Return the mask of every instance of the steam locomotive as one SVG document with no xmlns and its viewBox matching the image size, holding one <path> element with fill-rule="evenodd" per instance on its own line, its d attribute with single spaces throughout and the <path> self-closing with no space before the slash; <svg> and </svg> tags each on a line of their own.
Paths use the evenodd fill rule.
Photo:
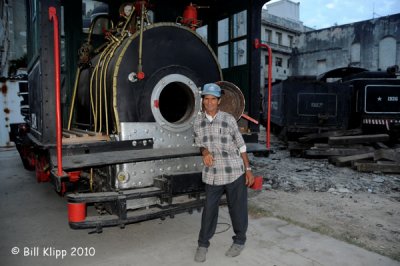
<svg viewBox="0 0 400 266">
<path fill-rule="evenodd" d="M 201 178 L 202 161 L 198 149 L 193 146 L 193 121 L 201 109 L 200 89 L 203 84 L 217 81 L 224 91 L 221 109 L 231 112 L 239 119 L 244 110 L 253 117 L 258 113 L 259 71 L 260 51 L 249 44 L 260 35 L 261 8 L 266 1 L 198 1 L 198 5 L 179 1 L 138 1 L 129 4 L 116 1 L 103 1 L 108 7 L 96 16 L 91 16 L 91 26 L 82 32 L 81 9 L 91 1 L 29 1 L 28 12 L 28 57 L 29 111 L 25 110 L 26 123 L 20 125 L 16 145 L 25 167 L 35 171 L 38 182 L 51 182 L 59 194 L 67 196 L 70 228 L 95 228 L 100 232 L 104 226 L 123 226 L 127 224 L 150 219 L 172 217 L 176 214 L 202 208 L 204 187 Z M 216 55 L 214 51 L 224 46 L 233 55 L 239 41 L 246 49 L 245 64 L 239 65 L 229 60 L 223 69 L 218 61 L 224 53 Z M 218 22 L 227 19 L 238 24 L 237 16 L 242 18 L 243 33 L 230 36 L 223 43 L 217 40 Z M 249 152 L 266 150 L 258 142 L 259 125 L 247 124 L 244 136 Z M 195 31 L 202 23 L 207 26 L 209 43 Z M 201 22 L 197 17 L 197 10 L 205 19 Z"/>
<path fill-rule="evenodd" d="M 399 68 L 393 66 L 384 71 L 369 71 L 363 68 L 349 67 L 333 69 L 317 77 L 303 76 L 295 76 L 273 85 L 271 99 L 271 120 L 272 130 L 283 139 L 295 139 L 309 133 L 319 133 L 328 131 L 358 129 L 365 133 L 387 133 L 395 137 L 399 136 L 400 118 L 400 80 L 397 73 Z"/>
</svg>

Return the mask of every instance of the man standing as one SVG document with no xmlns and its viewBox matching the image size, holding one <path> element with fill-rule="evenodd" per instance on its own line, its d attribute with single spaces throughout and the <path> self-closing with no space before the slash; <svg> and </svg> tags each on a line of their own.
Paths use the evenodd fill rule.
<svg viewBox="0 0 400 266">
<path fill-rule="evenodd" d="M 216 83 L 204 84 L 202 95 L 204 112 L 196 118 L 194 125 L 195 143 L 200 149 L 204 166 L 202 174 L 202 179 L 205 184 L 206 198 L 202 215 L 201 228 L 198 241 L 198 246 L 194 259 L 198 262 L 204 262 L 206 259 L 206 254 L 210 243 L 209 241 L 215 233 L 218 219 L 219 204 L 222 195 L 225 191 L 228 204 L 229 212 L 234 232 L 233 243 L 225 255 L 229 257 L 234 257 L 239 255 L 243 249 L 246 239 L 246 234 L 248 223 L 247 198 L 247 187 L 250 187 L 254 182 L 254 177 L 251 171 L 248 157 L 246 151 L 246 146 L 235 119 L 232 115 L 219 110 L 219 105 L 221 101 L 221 89 Z"/>
</svg>

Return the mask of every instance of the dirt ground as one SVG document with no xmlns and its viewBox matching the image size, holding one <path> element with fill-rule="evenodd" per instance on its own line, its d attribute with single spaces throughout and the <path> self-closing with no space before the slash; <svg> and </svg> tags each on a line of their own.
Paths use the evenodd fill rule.
<svg viewBox="0 0 400 266">
<path fill-rule="evenodd" d="M 253 166 L 255 174 L 264 177 L 263 191 L 251 191 L 249 197 L 251 216 L 274 216 L 311 230 L 348 242 L 400 261 L 400 175 L 376 173 L 360 173 L 348 167 L 337 167 L 329 163 L 327 159 L 310 159 L 290 157 L 289 151 L 285 148 L 285 144 L 272 136 L 271 147 L 272 153 L 267 157 L 259 157 L 251 156 L 250 160 Z"/>
</svg>

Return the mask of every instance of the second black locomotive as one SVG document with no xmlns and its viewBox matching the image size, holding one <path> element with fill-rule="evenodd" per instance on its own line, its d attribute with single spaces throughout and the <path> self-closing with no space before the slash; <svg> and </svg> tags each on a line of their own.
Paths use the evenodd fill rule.
<svg viewBox="0 0 400 266">
<path fill-rule="evenodd" d="M 368 71 L 367 69 L 346 67 L 332 70 L 317 77 L 302 76 L 294 77 L 273 85 L 271 99 L 271 122 L 273 131 L 286 138 L 297 137 L 309 133 L 318 133 L 336 130 L 354 129 L 358 128 L 370 133 L 388 133 L 392 135 L 398 135 L 398 129 L 400 125 L 400 80 L 396 73 L 397 67 L 390 68 L 386 71 Z M 267 114 L 267 110 L 262 115 L 263 122 Z M 267 106 L 266 100 L 263 107 Z"/>
</svg>

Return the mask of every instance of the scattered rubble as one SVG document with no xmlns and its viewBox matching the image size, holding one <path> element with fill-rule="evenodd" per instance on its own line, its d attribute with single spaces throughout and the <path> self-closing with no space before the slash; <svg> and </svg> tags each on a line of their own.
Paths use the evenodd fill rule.
<svg viewBox="0 0 400 266">
<path fill-rule="evenodd" d="M 311 158 L 328 158 L 329 162 L 337 166 L 349 166 L 361 172 L 370 172 L 393 173 L 400 174 L 400 148 L 399 141 L 394 140 L 387 134 L 376 134 L 368 135 L 355 130 L 339 131 L 326 132 L 319 134 L 311 134 L 300 138 L 296 141 L 289 142 L 288 148 L 292 156 Z"/>
<path fill-rule="evenodd" d="M 251 159 L 253 165 L 256 170 L 256 174 L 264 177 L 264 185 L 266 188 L 270 187 L 273 189 L 280 189 L 284 191 L 294 191 L 305 190 L 317 192 L 329 192 L 333 189 L 340 193 L 363 192 L 388 193 L 400 191 L 400 176 L 396 175 L 377 173 L 362 173 L 346 167 L 337 167 L 329 163 L 328 159 L 313 159 L 290 157 L 290 151 L 278 149 L 265 158 L 255 157 Z"/>
<path fill-rule="evenodd" d="M 314 158 L 305 158 L 293 156 L 293 151 L 289 150 L 287 144 L 272 135 L 271 146 L 271 154 L 267 157 L 258 157 L 250 155 L 250 160 L 254 170 L 254 174 L 263 176 L 264 182 L 262 192 L 250 192 L 250 204 L 265 210 L 272 215 L 289 221 L 321 233 L 326 234 L 395 259 L 400 261 L 400 175 L 393 173 L 384 173 L 378 170 L 371 172 L 356 171 L 350 163 L 343 167 L 334 165 L 332 159 L 318 157 Z M 377 161 L 384 160 L 375 155 L 376 148 L 373 146 L 373 155 L 368 160 Z M 393 156 L 384 159 L 398 165 L 399 163 L 392 160 Z M 387 149 L 380 145 L 379 149 Z"/>
</svg>

